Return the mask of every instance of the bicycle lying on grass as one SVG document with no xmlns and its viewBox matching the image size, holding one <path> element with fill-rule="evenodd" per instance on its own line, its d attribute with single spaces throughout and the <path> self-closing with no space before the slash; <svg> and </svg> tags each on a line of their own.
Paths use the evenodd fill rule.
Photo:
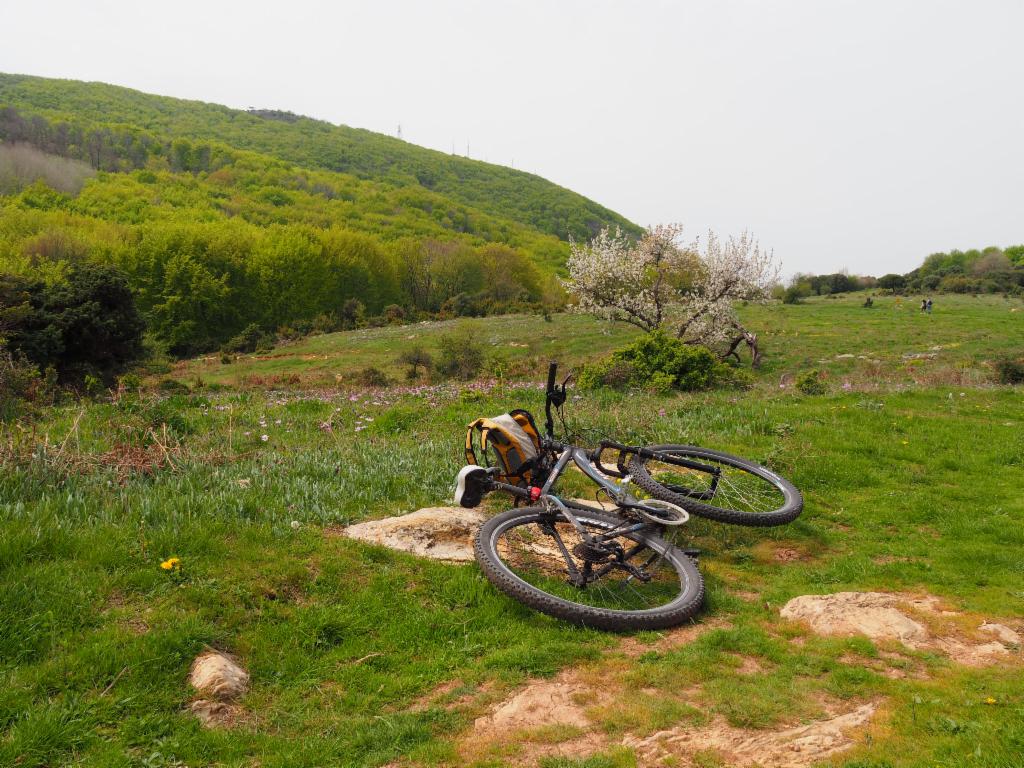
<svg viewBox="0 0 1024 768">
<path fill-rule="evenodd" d="M 687 522 L 691 514 L 739 525 L 772 526 L 788 523 L 800 514 L 803 504 L 800 492 L 788 481 L 756 463 L 713 450 L 683 445 L 629 446 L 607 439 L 591 450 L 555 439 L 552 410 L 564 407 L 568 379 L 556 385 L 557 365 L 551 362 L 547 381 L 544 436 L 526 410 L 515 410 L 493 419 L 479 419 L 470 425 L 466 441 L 467 465 L 457 475 L 456 502 L 466 507 L 477 507 L 485 494 L 501 490 L 517 498 L 517 506 L 484 522 L 475 539 L 475 556 L 488 579 L 500 590 L 529 607 L 574 623 L 607 630 L 659 629 L 677 625 L 692 617 L 703 604 L 704 585 L 696 563 L 696 551 L 677 548 L 669 534 Z M 571 464 L 596 484 L 613 507 L 609 511 L 557 494 L 554 485 Z M 615 456 L 613 467 L 605 464 L 605 455 Z M 520 498 L 532 505 L 518 507 Z M 636 485 L 640 498 L 630 491 Z M 488 466 L 493 451 L 495 464 Z"/>
</svg>

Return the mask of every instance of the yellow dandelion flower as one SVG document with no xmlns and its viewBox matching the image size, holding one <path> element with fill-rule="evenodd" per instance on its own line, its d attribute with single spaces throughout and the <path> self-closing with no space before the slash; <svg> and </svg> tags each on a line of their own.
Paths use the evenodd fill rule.
<svg viewBox="0 0 1024 768">
<path fill-rule="evenodd" d="M 985 703 L 989 705 L 992 705 L 997 703 L 996 699 L 992 697 L 988 697 L 985 699 Z"/>
<path fill-rule="evenodd" d="M 160 563 L 160 568 L 166 571 L 171 571 L 180 568 L 180 559 L 176 557 L 172 557 Z"/>
</svg>

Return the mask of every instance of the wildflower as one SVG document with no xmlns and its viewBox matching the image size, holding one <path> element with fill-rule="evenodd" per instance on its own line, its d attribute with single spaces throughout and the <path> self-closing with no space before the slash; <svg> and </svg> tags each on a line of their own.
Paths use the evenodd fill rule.
<svg viewBox="0 0 1024 768">
<path fill-rule="evenodd" d="M 266 442 L 269 440 L 269 436 L 266 434 L 261 434 L 260 438 L 262 442 Z"/>
<path fill-rule="evenodd" d="M 658 410 L 658 416 L 661 417 L 665 417 L 666 415 L 666 411 L 663 407 Z"/>
<path fill-rule="evenodd" d="M 176 557 L 172 557 L 160 563 L 160 568 L 166 571 L 180 570 L 180 559 Z"/>
<path fill-rule="evenodd" d="M 904 440 L 902 442 L 903 445 L 908 445 L 910 441 Z"/>
<path fill-rule="evenodd" d="M 292 520 L 290 524 L 292 529 L 294 530 L 298 530 L 301 526 L 300 522 L 296 520 Z"/>
<path fill-rule="evenodd" d="M 997 702 L 996 698 L 991 697 L 987 697 L 985 700 L 985 704 L 992 705 L 996 704 Z"/>
</svg>

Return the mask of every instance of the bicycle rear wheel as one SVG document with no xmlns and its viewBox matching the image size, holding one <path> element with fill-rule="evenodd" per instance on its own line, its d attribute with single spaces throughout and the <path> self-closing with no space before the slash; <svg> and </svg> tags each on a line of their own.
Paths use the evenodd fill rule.
<svg viewBox="0 0 1024 768">
<path fill-rule="evenodd" d="M 692 514 L 720 522 L 755 527 L 769 527 L 789 523 L 801 514 L 803 507 L 802 494 L 792 483 L 768 469 L 753 462 L 725 453 L 695 446 L 665 444 L 646 447 L 687 462 L 691 466 L 682 466 L 633 454 L 628 466 L 635 485 L 653 497 L 679 505 Z"/>
<path fill-rule="evenodd" d="M 536 507 L 513 509 L 492 518 L 482 526 L 475 540 L 475 556 L 487 578 L 502 592 L 536 610 L 584 626 L 616 631 L 664 628 L 680 624 L 691 618 L 703 604 L 704 584 L 693 560 L 649 529 L 626 531 L 636 525 L 616 516 L 597 512 L 572 511 L 588 534 L 602 537 L 609 545 L 596 548 L 588 544 L 573 525 L 561 514 Z"/>
</svg>

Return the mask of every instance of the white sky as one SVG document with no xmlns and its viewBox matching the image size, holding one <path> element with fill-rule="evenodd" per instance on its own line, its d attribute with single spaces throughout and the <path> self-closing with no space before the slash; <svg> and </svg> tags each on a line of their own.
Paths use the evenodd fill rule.
<svg viewBox="0 0 1024 768">
<path fill-rule="evenodd" d="M 1023 0 L 694 2 L 588 1 L 261 2 L 176 1 L 2 2 L 0 71 L 109 82 L 150 92 L 245 107 L 281 108 L 335 122 L 394 134 L 401 123 L 404 139 L 430 147 L 472 156 L 529 170 L 592 198 L 642 224 L 681 220 L 692 235 L 711 227 L 725 234 L 749 228 L 782 259 L 786 271 L 881 273 L 911 269 L 932 251 L 1024 242 L 1024 4 Z"/>
</svg>

